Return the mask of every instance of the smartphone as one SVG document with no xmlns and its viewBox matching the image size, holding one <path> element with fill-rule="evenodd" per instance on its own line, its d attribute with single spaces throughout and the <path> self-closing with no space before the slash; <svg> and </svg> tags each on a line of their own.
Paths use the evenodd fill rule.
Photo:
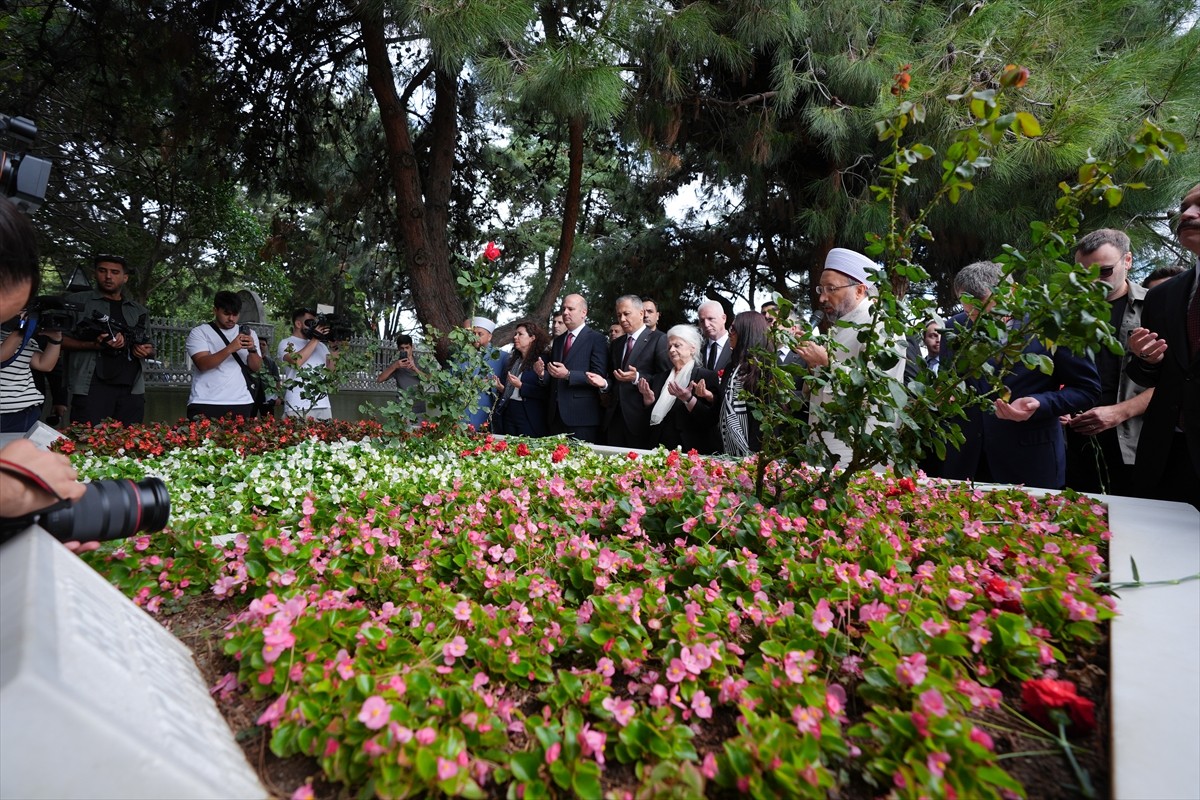
<svg viewBox="0 0 1200 800">
<path fill-rule="evenodd" d="M 239 335 L 249 335 L 251 331 L 250 326 L 244 324 L 239 326 Z"/>
</svg>

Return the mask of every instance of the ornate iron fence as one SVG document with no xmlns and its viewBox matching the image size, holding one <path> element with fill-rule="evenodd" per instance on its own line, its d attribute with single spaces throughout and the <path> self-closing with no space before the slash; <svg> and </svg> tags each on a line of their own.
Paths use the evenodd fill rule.
<svg viewBox="0 0 1200 800">
<path fill-rule="evenodd" d="M 156 357 L 145 362 L 144 373 L 147 384 L 153 386 L 185 386 L 191 383 L 191 362 L 186 351 L 187 334 L 195 327 L 207 323 L 160 318 L 151 318 L 148 328 L 156 349 Z M 374 371 L 361 371 L 348 376 L 340 386 L 340 391 L 380 391 L 381 387 L 375 379 L 398 356 L 394 342 L 355 337 L 343 346 L 344 351 L 370 354 Z M 275 339 L 273 325 L 258 323 L 248 323 L 262 339 L 265 335 L 271 339 L 271 356 L 279 344 Z"/>
</svg>

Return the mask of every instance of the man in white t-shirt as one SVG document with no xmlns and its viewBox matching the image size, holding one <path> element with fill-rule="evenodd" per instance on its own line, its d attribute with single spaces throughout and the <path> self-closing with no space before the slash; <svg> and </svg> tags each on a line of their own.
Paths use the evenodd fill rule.
<svg viewBox="0 0 1200 800">
<path fill-rule="evenodd" d="M 187 339 L 187 352 L 192 362 L 192 382 L 187 411 L 188 420 L 198 417 L 218 418 L 224 416 L 240 416 L 248 420 L 254 415 L 254 403 L 248 384 L 246 372 L 258 372 L 262 365 L 257 334 L 247 327 L 239 328 L 240 298 L 231 291 L 219 291 L 214 298 L 214 321 L 191 329 Z"/>
<path fill-rule="evenodd" d="M 300 370 L 306 368 L 327 368 L 337 356 L 320 338 L 328 335 L 329 327 L 316 325 L 316 314 L 309 309 L 299 308 L 292 312 L 292 335 L 280 342 L 278 348 L 278 360 L 283 370 L 283 381 L 295 380 Z M 284 402 L 284 416 L 306 416 L 310 419 L 327 420 L 332 419 L 330 397 L 325 393 L 316 398 L 311 397 L 311 391 L 299 386 L 294 386 L 286 391 Z"/>
</svg>

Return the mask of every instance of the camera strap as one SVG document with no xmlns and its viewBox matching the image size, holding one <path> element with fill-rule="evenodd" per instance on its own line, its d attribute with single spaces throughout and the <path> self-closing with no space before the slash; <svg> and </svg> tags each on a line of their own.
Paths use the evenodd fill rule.
<svg viewBox="0 0 1200 800">
<path fill-rule="evenodd" d="M 60 502 L 64 499 L 40 476 L 22 465 L 6 459 L 0 459 L 0 471 L 8 473 L 48 493 Z"/>
<path fill-rule="evenodd" d="M 35 320 L 31 321 L 27 321 L 24 327 L 23 340 L 11 357 L 0 362 L 0 368 L 7 367 L 16 360 L 27 346 L 35 334 L 37 325 Z M 8 335 L 16 335 L 16 330 Z"/>
<path fill-rule="evenodd" d="M 256 390 L 253 382 L 254 376 L 247 363 L 243 361 L 238 352 L 236 350 L 232 355 L 238 363 L 242 371 L 247 388 L 251 396 L 251 403 L 255 402 Z M 215 322 L 210 322 L 209 324 L 226 345 L 231 344 L 231 340 L 226 339 L 222 330 L 217 326 Z"/>
</svg>

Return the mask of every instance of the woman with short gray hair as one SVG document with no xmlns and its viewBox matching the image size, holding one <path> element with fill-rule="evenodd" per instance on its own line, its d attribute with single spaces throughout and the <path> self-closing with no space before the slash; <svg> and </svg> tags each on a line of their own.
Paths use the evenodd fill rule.
<svg viewBox="0 0 1200 800">
<path fill-rule="evenodd" d="M 668 331 L 668 356 L 673 369 L 655 376 L 652 383 L 644 378 L 639 380 L 638 387 L 646 406 L 651 406 L 650 431 L 653 443 L 670 449 L 681 448 L 686 451 L 693 449 L 706 454 L 712 452 L 710 431 L 717 418 L 717 405 L 710 400 L 703 400 L 694 392 L 700 382 L 706 387 L 717 387 L 720 379 L 716 373 L 703 367 L 700 362 L 702 340 L 698 329 L 690 325 L 676 325 Z"/>
</svg>

